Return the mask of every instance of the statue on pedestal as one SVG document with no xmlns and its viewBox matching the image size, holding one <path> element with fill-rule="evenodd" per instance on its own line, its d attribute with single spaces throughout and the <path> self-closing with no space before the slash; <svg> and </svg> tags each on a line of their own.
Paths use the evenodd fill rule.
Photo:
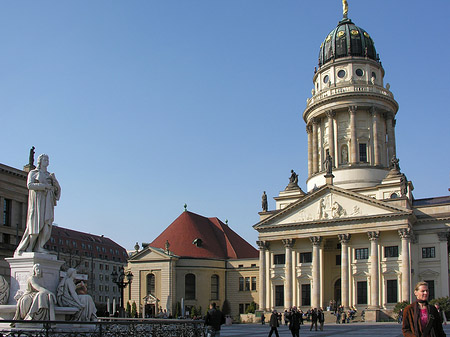
<svg viewBox="0 0 450 337">
<path fill-rule="evenodd" d="M 59 306 L 74 307 L 78 308 L 78 310 L 71 319 L 75 321 L 96 321 L 97 319 L 96 313 L 97 311 L 92 297 L 85 292 L 87 292 L 84 284 L 77 290 L 74 280 L 76 275 L 76 269 L 70 267 L 67 271 L 66 275 L 60 282 L 57 289 L 57 301 Z"/>
<path fill-rule="evenodd" d="M 45 244 L 49 239 L 51 235 L 51 230 L 54 219 L 54 207 L 59 199 L 61 192 L 61 188 L 54 174 L 47 171 L 49 163 L 49 157 L 45 154 L 41 154 L 38 158 L 36 169 L 29 172 L 27 182 L 27 186 L 29 190 L 27 220 L 27 224 L 26 229 L 21 241 L 16 249 L 15 254 L 20 255 L 25 251 L 30 252 L 46 252 L 43 248 Z"/>
<path fill-rule="evenodd" d="M 54 306 L 56 302 L 56 298 L 53 293 L 42 286 L 42 270 L 40 264 L 35 264 L 33 267 L 32 273 L 27 282 L 27 290 L 17 298 L 17 306 L 15 315 L 13 319 L 16 320 L 55 320 Z"/>
</svg>

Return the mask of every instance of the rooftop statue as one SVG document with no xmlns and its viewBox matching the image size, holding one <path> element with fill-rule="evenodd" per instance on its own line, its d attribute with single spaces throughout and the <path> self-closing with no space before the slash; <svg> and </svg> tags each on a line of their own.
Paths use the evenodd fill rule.
<svg viewBox="0 0 450 337">
<path fill-rule="evenodd" d="M 343 17 L 346 18 L 348 17 L 348 4 L 347 0 L 342 0 L 343 8 Z"/>
<path fill-rule="evenodd" d="M 34 166 L 34 162 L 35 148 L 33 145 L 31 149 L 30 148 L 29 160 L 29 164 L 30 168 L 32 166 Z"/>
<path fill-rule="evenodd" d="M 264 190 L 262 197 L 262 210 L 263 212 L 267 212 L 268 208 L 268 204 L 266 192 Z"/>
<path fill-rule="evenodd" d="M 36 168 L 29 172 L 27 182 L 27 186 L 29 190 L 27 219 L 27 223 L 25 232 L 15 252 L 20 256 L 24 251 L 31 252 L 46 252 L 43 248 L 45 244 L 49 239 L 51 235 L 52 224 L 54 220 L 54 207 L 59 199 L 61 192 L 61 188 L 54 174 L 47 171 L 49 163 L 49 157 L 45 154 L 41 154 L 38 159 Z"/>
<path fill-rule="evenodd" d="M 14 320 L 55 320 L 54 306 L 56 302 L 55 295 L 50 291 L 42 286 L 43 281 L 42 270 L 40 264 L 35 264 L 32 270 L 32 274 L 27 281 L 27 289 L 17 300 L 17 305 Z"/>
<path fill-rule="evenodd" d="M 326 158 L 323 164 L 326 171 L 326 174 L 327 176 L 332 175 L 332 166 L 333 166 L 332 162 L 332 158 L 330 154 L 328 153 L 327 152 Z"/>
</svg>

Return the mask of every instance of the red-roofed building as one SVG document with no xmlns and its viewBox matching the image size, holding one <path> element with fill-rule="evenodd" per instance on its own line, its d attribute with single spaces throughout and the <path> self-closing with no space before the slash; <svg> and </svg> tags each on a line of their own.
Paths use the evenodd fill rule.
<svg viewBox="0 0 450 337">
<path fill-rule="evenodd" d="M 235 316 L 244 311 L 247 306 L 257 299 L 258 251 L 229 227 L 217 218 L 208 218 L 191 212 L 185 211 L 152 242 L 133 253 L 129 259 L 128 269 L 135 275 L 127 300 L 136 302 L 139 311 L 146 316 L 155 316 L 162 309 L 174 314 L 177 303 L 184 302 L 186 311 L 201 307 L 203 315 L 212 300 L 221 306 L 226 298 L 230 302 L 231 315 Z"/>
</svg>

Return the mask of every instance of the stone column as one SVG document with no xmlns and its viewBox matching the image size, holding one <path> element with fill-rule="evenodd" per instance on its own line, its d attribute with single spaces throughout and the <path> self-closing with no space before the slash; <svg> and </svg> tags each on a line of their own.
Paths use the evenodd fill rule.
<svg viewBox="0 0 450 337">
<path fill-rule="evenodd" d="M 351 235 L 349 234 L 339 234 L 338 237 L 341 244 L 341 303 L 345 309 L 349 309 L 349 266 L 348 249 L 348 245 Z"/>
<path fill-rule="evenodd" d="M 285 308 L 289 310 L 289 309 L 292 305 L 292 248 L 295 242 L 295 239 L 283 239 L 282 241 L 285 247 L 285 254 L 286 258 L 285 263 L 285 287 L 284 300 Z"/>
<path fill-rule="evenodd" d="M 358 150 L 357 135 L 356 116 L 357 106 L 350 106 L 349 108 L 350 120 L 350 151 L 350 164 L 356 164 L 358 161 Z"/>
<path fill-rule="evenodd" d="M 318 129 L 319 119 L 315 118 L 312 118 L 313 128 L 313 136 L 312 134 L 313 140 L 312 139 L 313 147 L 313 151 L 312 155 L 313 159 L 312 170 L 313 168 L 313 174 L 317 173 L 319 170 L 319 163 L 318 142 Z"/>
<path fill-rule="evenodd" d="M 380 282 L 379 277 L 379 264 L 378 249 L 378 245 L 379 231 L 371 231 L 367 233 L 368 237 L 371 242 L 370 263 L 371 286 L 370 287 L 371 303 L 369 307 L 371 309 L 379 309 L 380 305 L 379 296 L 379 286 Z"/>
<path fill-rule="evenodd" d="M 321 285 L 320 276 L 320 248 L 322 237 L 318 236 L 314 236 L 309 238 L 313 246 L 312 267 L 312 293 L 311 306 L 314 308 L 320 308 L 320 283 Z"/>
<path fill-rule="evenodd" d="M 391 112 L 387 112 L 385 115 L 386 121 L 386 129 L 388 138 L 387 149 L 387 164 L 388 168 L 390 164 L 390 161 L 395 154 L 394 155 L 393 132 L 393 115 L 395 115 Z"/>
<path fill-rule="evenodd" d="M 335 155 L 336 151 L 335 152 L 334 141 L 334 118 L 336 114 L 336 112 L 330 110 L 326 112 L 326 114 L 328 118 L 328 137 L 329 149 L 329 153 L 333 160 L 333 167 L 337 167 L 336 163 L 337 163 Z"/>
<path fill-rule="evenodd" d="M 374 152 L 373 150 L 374 156 L 374 164 L 375 166 L 379 166 L 381 161 L 380 158 L 381 158 L 380 153 L 379 139 L 378 135 L 379 129 L 378 121 L 379 113 L 375 107 L 372 107 L 371 109 L 373 128 L 373 146 Z"/>
<path fill-rule="evenodd" d="M 308 137 L 308 177 L 311 177 L 313 173 L 313 137 L 313 132 L 311 123 L 310 123 L 306 125 L 306 130 Z"/>
<path fill-rule="evenodd" d="M 266 284 L 265 289 L 266 290 L 265 295 L 266 300 L 265 301 L 265 305 L 267 310 L 269 310 L 273 307 L 272 298 L 272 286 L 271 282 L 270 277 L 271 259 L 272 255 L 269 249 L 269 242 L 266 242 L 266 248 L 265 252 L 266 257 L 265 284 Z"/>
<path fill-rule="evenodd" d="M 266 242 L 262 241 L 257 241 L 257 244 L 259 248 L 259 263 L 260 267 L 259 272 L 259 305 L 261 310 L 266 310 L 266 291 L 267 293 L 266 286 L 266 251 Z"/>
<path fill-rule="evenodd" d="M 444 297 L 449 296 L 449 285 L 448 262 L 448 242 L 449 232 L 442 232 L 438 233 L 437 232 L 440 243 L 440 252 L 441 268 L 440 272 L 441 280 L 441 293 L 438 297 Z"/>
<path fill-rule="evenodd" d="M 401 259 L 402 267 L 401 265 L 402 283 L 402 301 L 411 301 L 411 283 L 410 279 L 411 265 L 409 247 L 412 235 L 412 232 L 410 228 L 406 228 L 402 229 L 399 229 L 398 232 L 401 238 L 402 248 Z"/>
</svg>

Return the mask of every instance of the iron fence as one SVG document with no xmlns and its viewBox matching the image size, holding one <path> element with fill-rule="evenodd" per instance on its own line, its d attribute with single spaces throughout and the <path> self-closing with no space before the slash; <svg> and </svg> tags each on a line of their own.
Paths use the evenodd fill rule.
<svg viewBox="0 0 450 337">
<path fill-rule="evenodd" d="M 205 337 L 204 321 L 200 320 L 157 319 L 126 319 L 104 318 L 94 322 L 48 321 L 22 321 L 0 320 L 0 337 L 148 337 Z"/>
</svg>

